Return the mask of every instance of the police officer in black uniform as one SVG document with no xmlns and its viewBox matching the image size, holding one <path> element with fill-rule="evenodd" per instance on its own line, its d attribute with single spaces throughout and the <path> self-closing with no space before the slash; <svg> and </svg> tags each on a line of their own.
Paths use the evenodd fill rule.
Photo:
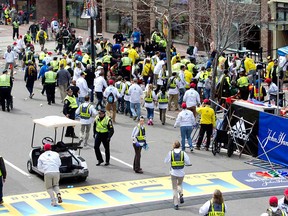
<svg viewBox="0 0 288 216">
<path fill-rule="evenodd" d="M 9 111 L 10 113 L 9 103 L 10 105 L 11 97 L 11 90 L 13 85 L 12 78 L 11 76 L 7 74 L 9 72 L 5 69 L 0 77 L 0 98 L 1 102 L 2 110 L 5 111 L 5 104 L 7 108 L 8 113 Z"/>
<path fill-rule="evenodd" d="M 114 133 L 114 129 L 111 118 L 110 117 L 106 115 L 106 111 L 103 109 L 101 109 L 95 119 L 95 121 L 93 127 L 93 136 L 95 139 L 94 148 L 96 157 L 98 161 L 97 165 L 95 166 L 99 166 L 104 162 L 100 149 L 101 142 L 102 142 L 105 149 L 105 153 L 106 161 L 105 166 L 108 166 L 110 161 L 110 140 Z"/>
<path fill-rule="evenodd" d="M 77 103 L 76 98 L 73 94 L 73 91 L 69 86 L 67 90 L 67 95 L 64 100 L 63 113 L 66 117 L 70 119 L 75 120 L 75 114 L 76 110 L 78 107 Z M 75 134 L 73 126 L 69 126 L 68 128 L 67 126 L 65 137 L 79 138 L 75 135 Z"/>
</svg>

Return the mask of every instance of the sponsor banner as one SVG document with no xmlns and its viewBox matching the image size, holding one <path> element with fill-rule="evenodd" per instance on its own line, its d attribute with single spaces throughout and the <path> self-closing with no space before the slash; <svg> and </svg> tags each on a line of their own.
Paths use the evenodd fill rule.
<svg viewBox="0 0 288 216">
<path fill-rule="evenodd" d="M 61 189 L 63 203 L 55 208 L 50 205 L 51 202 L 47 192 L 42 192 L 9 196 L 4 197 L 4 206 L 0 207 L 0 215 L 26 216 L 31 215 L 35 216 L 46 215 L 54 215 L 66 213 L 75 215 L 77 211 L 83 211 L 127 205 L 164 200 L 172 200 L 173 195 L 170 176 L 163 177 L 139 180 L 135 180 L 120 182 L 94 185 L 82 187 L 74 188 Z M 183 184 L 184 196 L 187 197 L 212 194 L 215 189 L 219 189 L 223 192 L 235 192 L 251 190 L 255 188 L 267 188 L 283 186 L 287 186 L 287 181 L 274 179 L 272 175 L 266 182 L 258 171 L 233 171 L 213 173 L 191 174 L 185 176 Z M 271 182 L 275 180 L 279 182 L 274 184 Z"/>
<path fill-rule="evenodd" d="M 261 111 L 259 121 L 259 130 L 258 135 L 259 133 L 258 154 L 259 158 L 267 161 L 269 160 L 272 162 L 286 166 L 288 166 L 288 156 L 287 158 L 288 146 L 288 119 L 265 113 Z"/>
</svg>

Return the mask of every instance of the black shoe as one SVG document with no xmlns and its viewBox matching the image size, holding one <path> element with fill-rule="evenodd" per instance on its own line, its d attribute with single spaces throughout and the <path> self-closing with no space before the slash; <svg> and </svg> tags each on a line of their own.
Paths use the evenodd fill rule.
<svg viewBox="0 0 288 216">
<path fill-rule="evenodd" d="M 66 134 L 65 133 L 65 137 L 72 137 L 70 135 Z"/>
<path fill-rule="evenodd" d="M 104 161 L 98 161 L 98 164 L 97 162 L 96 166 L 100 166 Z"/>
<path fill-rule="evenodd" d="M 51 105 L 51 102 L 48 102 L 48 105 Z"/>
<path fill-rule="evenodd" d="M 111 164 L 108 162 L 107 162 L 103 165 L 108 166 Z"/>
<path fill-rule="evenodd" d="M 61 194 L 59 192 L 57 195 L 58 203 L 62 203 L 63 202 L 61 196 Z"/>
<path fill-rule="evenodd" d="M 193 152 L 193 148 L 190 148 L 190 152 Z"/>
<path fill-rule="evenodd" d="M 79 137 L 74 134 L 74 135 L 70 137 L 77 139 L 79 139 L 77 138 Z"/>
<path fill-rule="evenodd" d="M 184 202 L 183 194 L 181 195 L 180 196 L 180 203 L 183 204 Z"/>
<path fill-rule="evenodd" d="M 178 205 L 174 205 L 174 209 L 177 210 L 179 209 Z"/>
<path fill-rule="evenodd" d="M 143 174 L 143 171 L 141 170 L 136 170 L 135 173 L 142 174 Z"/>
</svg>

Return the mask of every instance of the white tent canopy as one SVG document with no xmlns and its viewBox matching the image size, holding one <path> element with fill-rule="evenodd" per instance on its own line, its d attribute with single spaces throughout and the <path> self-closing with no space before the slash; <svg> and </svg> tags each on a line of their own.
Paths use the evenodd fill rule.
<svg viewBox="0 0 288 216">
<path fill-rule="evenodd" d="M 62 127 L 73 126 L 80 125 L 82 124 L 78 121 L 72 120 L 68 118 L 64 117 L 56 116 L 46 116 L 46 117 L 38 119 L 34 119 L 33 122 L 36 124 L 38 124 L 48 128 L 55 128 Z"/>
</svg>

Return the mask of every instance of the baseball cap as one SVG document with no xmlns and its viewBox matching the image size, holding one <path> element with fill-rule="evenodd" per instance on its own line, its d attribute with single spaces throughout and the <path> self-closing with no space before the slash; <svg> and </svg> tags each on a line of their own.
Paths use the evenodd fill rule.
<svg viewBox="0 0 288 216">
<path fill-rule="evenodd" d="M 195 88 L 196 86 L 196 84 L 195 83 L 191 83 L 190 86 L 190 88 Z"/>
<path fill-rule="evenodd" d="M 267 83 L 271 83 L 272 82 L 270 78 L 266 78 L 265 81 Z"/>
<path fill-rule="evenodd" d="M 80 76 L 84 75 L 88 75 L 87 74 L 86 72 L 81 72 Z"/>
<path fill-rule="evenodd" d="M 16 40 L 13 44 L 13 45 L 17 45 L 17 44 Z"/>
<path fill-rule="evenodd" d="M 187 107 L 186 103 L 184 101 L 181 106 L 183 109 L 186 109 Z"/>
<path fill-rule="evenodd" d="M 114 83 L 114 81 L 110 79 L 108 82 L 109 85 L 113 85 Z"/>
<path fill-rule="evenodd" d="M 287 196 L 288 196 L 288 189 L 287 187 L 284 191 L 284 195 Z"/>
<path fill-rule="evenodd" d="M 270 206 L 278 206 L 278 198 L 275 196 L 273 196 L 269 198 L 269 202 Z"/>
<path fill-rule="evenodd" d="M 51 144 L 47 143 L 44 145 L 44 150 L 47 151 L 47 150 L 51 150 Z"/>
<path fill-rule="evenodd" d="M 101 66 L 99 66 L 95 69 L 100 70 L 98 69 L 103 69 L 103 67 Z"/>
<path fill-rule="evenodd" d="M 210 104 L 210 100 L 208 99 L 204 99 L 203 102 L 205 104 Z"/>
<path fill-rule="evenodd" d="M 47 52 L 48 55 L 52 55 L 52 52 L 48 51 L 50 52 Z"/>
</svg>

